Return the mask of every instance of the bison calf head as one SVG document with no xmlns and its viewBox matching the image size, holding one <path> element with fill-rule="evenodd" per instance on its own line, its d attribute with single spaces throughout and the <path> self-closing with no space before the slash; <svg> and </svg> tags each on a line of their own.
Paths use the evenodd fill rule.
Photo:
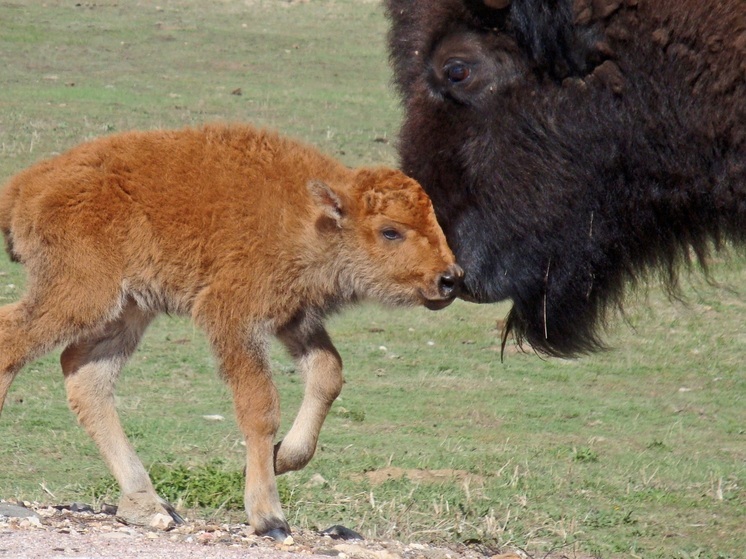
<svg viewBox="0 0 746 559">
<path fill-rule="evenodd" d="M 339 257 L 346 261 L 351 276 L 342 281 L 342 290 L 353 290 L 356 297 L 369 297 L 385 304 L 400 305 L 423 305 L 434 310 L 443 308 L 452 302 L 459 292 L 463 272 L 457 264 L 437 221 L 429 198 L 417 182 L 398 171 L 383 168 L 357 170 L 352 185 L 332 186 L 320 181 L 311 181 L 308 187 L 323 213 L 317 223 L 317 230 L 326 235 L 341 235 L 344 242 L 336 242 L 343 253 Z"/>
</svg>

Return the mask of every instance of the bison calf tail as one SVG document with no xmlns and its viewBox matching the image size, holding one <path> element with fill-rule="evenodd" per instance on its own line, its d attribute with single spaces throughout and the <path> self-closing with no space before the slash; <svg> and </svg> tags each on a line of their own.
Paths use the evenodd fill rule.
<svg viewBox="0 0 746 559">
<path fill-rule="evenodd" d="M 20 260 L 13 250 L 13 246 L 11 237 L 9 231 L 3 230 L 3 235 L 5 236 L 6 252 L 8 253 L 10 261 L 15 262 L 20 262 Z"/>
<path fill-rule="evenodd" d="M 18 188 L 13 185 L 7 185 L 0 193 L 0 230 L 5 238 L 6 250 L 12 262 L 19 262 L 18 256 L 13 249 L 13 245 L 11 227 L 11 216 L 13 207 L 14 207 L 18 192 Z"/>
</svg>

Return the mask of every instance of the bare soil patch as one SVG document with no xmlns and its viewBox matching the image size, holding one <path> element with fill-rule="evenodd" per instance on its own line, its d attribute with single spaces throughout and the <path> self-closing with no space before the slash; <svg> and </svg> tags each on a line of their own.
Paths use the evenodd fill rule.
<svg viewBox="0 0 746 559">
<path fill-rule="evenodd" d="M 463 470 L 447 469 L 430 470 L 420 469 L 408 469 L 397 467 L 388 467 L 366 472 L 358 477 L 367 479 L 372 486 L 377 486 L 389 480 L 394 480 L 406 478 L 413 482 L 420 483 L 440 483 L 457 481 L 462 483 L 477 484 L 483 483 L 483 477 Z"/>
<path fill-rule="evenodd" d="M 298 559 L 299 555 L 306 558 L 373 559 L 523 559 L 531 556 L 519 551 L 501 553 L 491 550 L 457 544 L 441 547 L 424 544 L 389 541 L 353 540 L 344 541 L 309 530 L 294 530 L 292 537 L 282 543 L 256 536 L 247 524 L 222 524 L 201 520 L 192 520 L 170 531 L 164 532 L 143 527 L 124 525 L 111 514 L 24 502 L 25 511 L 15 511 L 19 516 L 0 516 L 0 559 L 58 559 L 67 558 L 90 559 L 183 559 L 203 557 L 214 559 L 227 559 L 251 557 L 262 559 Z"/>
<path fill-rule="evenodd" d="M 337 557 L 341 559 L 463 559 L 488 557 L 503 559 L 520 559 L 526 555 L 513 554 L 501 555 L 466 546 L 437 547 L 426 544 L 406 544 L 394 541 L 342 540 L 308 530 L 295 530 L 292 536 L 283 542 L 257 536 L 247 524 L 222 524 L 201 520 L 192 520 L 167 532 L 139 526 L 125 525 L 118 521 L 115 515 L 87 510 L 72 510 L 68 507 L 52 506 L 27 503 L 13 505 L 16 516 L 0 516 L 0 558 L 26 559 L 35 558 L 55 559 L 74 556 L 80 559 L 178 558 L 207 557 L 222 559 L 247 556 L 274 559 L 290 559 L 299 555 L 314 557 Z"/>
</svg>

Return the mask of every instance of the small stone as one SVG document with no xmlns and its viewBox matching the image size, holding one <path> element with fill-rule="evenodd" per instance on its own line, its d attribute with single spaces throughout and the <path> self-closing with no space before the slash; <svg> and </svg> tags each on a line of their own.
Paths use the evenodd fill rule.
<svg viewBox="0 0 746 559">
<path fill-rule="evenodd" d="M 86 504 L 74 502 L 70 505 L 69 509 L 73 512 L 80 513 L 92 513 L 94 512 L 92 507 Z"/>
<path fill-rule="evenodd" d="M 161 530 L 168 530 L 174 527 L 175 523 L 172 517 L 169 515 L 159 513 L 154 515 L 149 525 L 150 527 Z"/>
<path fill-rule="evenodd" d="M 113 531 L 115 532 L 104 533 L 99 536 L 104 539 L 117 540 L 129 539 L 133 536 L 127 533 L 117 531 Z"/>
<path fill-rule="evenodd" d="M 117 507 L 118 506 L 105 503 L 101 504 L 101 508 L 100 512 L 107 515 L 116 515 L 117 511 Z"/>
<path fill-rule="evenodd" d="M 327 480 L 319 473 L 315 473 L 310 479 L 307 483 L 306 486 L 311 488 L 315 487 L 319 487 L 323 486 L 327 484 Z"/>
<path fill-rule="evenodd" d="M 0 503 L 0 516 L 3 516 L 13 518 L 23 518 L 38 517 L 38 514 L 34 511 L 24 506 L 15 505 L 7 503 Z"/>
</svg>

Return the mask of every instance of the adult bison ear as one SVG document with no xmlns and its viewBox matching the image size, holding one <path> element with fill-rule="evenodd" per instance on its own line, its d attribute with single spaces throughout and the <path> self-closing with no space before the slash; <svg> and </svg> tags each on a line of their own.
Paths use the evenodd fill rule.
<svg viewBox="0 0 746 559">
<path fill-rule="evenodd" d="M 335 192 L 324 182 L 318 179 L 314 179 L 306 183 L 313 200 L 322 211 L 324 216 L 330 219 L 335 223 L 337 227 L 341 227 L 342 219 L 344 215 L 344 207 L 340 196 Z"/>
</svg>

